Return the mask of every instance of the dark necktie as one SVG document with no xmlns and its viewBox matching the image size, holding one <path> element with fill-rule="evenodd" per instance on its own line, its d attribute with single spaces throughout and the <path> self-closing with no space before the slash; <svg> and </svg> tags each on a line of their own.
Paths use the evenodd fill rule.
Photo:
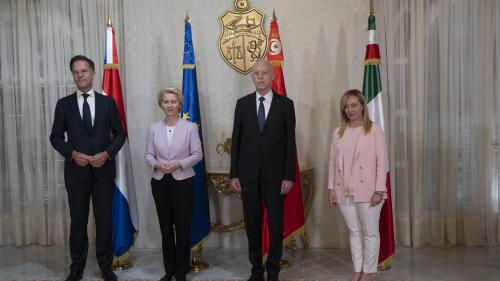
<svg viewBox="0 0 500 281">
<path fill-rule="evenodd" d="M 90 107 L 87 101 L 87 99 L 89 96 L 89 94 L 82 94 L 83 98 L 84 96 L 83 111 L 83 121 L 88 130 L 91 130 L 92 128 L 91 114 Z"/>
<path fill-rule="evenodd" d="M 265 99 L 264 97 L 260 97 L 259 100 L 260 102 L 258 110 L 258 119 L 259 127 L 260 131 L 262 131 L 264 126 L 265 120 L 265 110 L 263 102 Z"/>
</svg>

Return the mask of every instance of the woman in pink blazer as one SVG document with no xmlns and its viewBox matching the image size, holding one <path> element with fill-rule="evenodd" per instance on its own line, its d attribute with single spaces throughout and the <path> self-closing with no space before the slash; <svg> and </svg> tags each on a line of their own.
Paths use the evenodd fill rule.
<svg viewBox="0 0 500 281">
<path fill-rule="evenodd" d="M 350 281 L 367 281 L 372 280 L 372 273 L 377 272 L 377 266 L 380 240 L 378 227 L 381 208 L 386 197 L 386 168 L 386 152 L 384 136 L 381 127 L 370 120 L 367 105 L 360 91 L 355 89 L 347 91 L 342 97 L 340 104 L 340 115 L 341 119 L 340 126 L 333 131 L 330 153 L 328 186 L 330 204 L 339 207 L 349 230 L 351 253 L 354 266 L 354 274 Z"/>
<path fill-rule="evenodd" d="M 177 281 L 186 280 L 186 275 L 190 269 L 190 230 L 194 196 L 193 186 L 195 173 L 192 167 L 202 159 L 202 149 L 197 125 L 178 117 L 182 106 L 183 97 L 179 89 L 173 88 L 167 88 L 159 92 L 158 99 L 158 104 L 165 113 L 165 119 L 151 125 L 145 158 L 147 163 L 153 169 L 151 184 L 162 236 L 163 261 L 166 275 L 159 280 L 164 281 L 170 281 L 174 275 Z"/>
</svg>

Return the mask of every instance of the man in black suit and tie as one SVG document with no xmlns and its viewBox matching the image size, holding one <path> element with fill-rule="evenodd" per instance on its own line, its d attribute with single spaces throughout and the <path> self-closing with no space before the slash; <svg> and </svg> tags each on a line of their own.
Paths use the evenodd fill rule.
<svg viewBox="0 0 500 281">
<path fill-rule="evenodd" d="M 276 281 L 280 270 L 279 263 L 281 259 L 283 238 L 283 212 L 284 196 L 292 188 L 295 177 L 295 163 L 296 159 L 295 144 L 295 115 L 293 102 L 288 98 L 273 92 L 271 87 L 274 76 L 273 67 L 268 61 L 261 60 L 256 63 L 252 72 L 252 79 L 257 91 L 239 99 L 236 105 L 232 138 L 231 165 L 230 173 L 231 181 L 231 186 L 234 190 L 241 191 L 246 231 L 248 239 L 249 257 L 252 267 L 250 281 L 259 281 L 264 280 L 263 276 L 264 270 L 261 251 L 262 243 L 263 204 L 267 207 L 270 238 L 270 248 L 266 265 L 267 281 Z"/>
<path fill-rule="evenodd" d="M 92 202 L 96 228 L 96 256 L 104 280 L 117 280 L 116 276 L 111 269 L 113 256 L 112 245 L 111 209 L 115 176 L 115 156 L 121 148 L 125 140 L 125 134 L 115 102 L 112 98 L 95 92 L 93 88 L 93 79 L 95 75 L 94 61 L 84 56 L 79 55 L 72 58 L 70 62 L 70 69 L 77 88 L 76 92 L 58 100 L 50 139 L 52 146 L 65 158 L 64 169 L 64 176 L 67 193 L 71 219 L 70 232 L 70 253 L 72 261 L 67 281 L 77 281 L 82 279 L 87 257 L 88 247 L 87 225 L 88 221 L 90 198 Z"/>
</svg>

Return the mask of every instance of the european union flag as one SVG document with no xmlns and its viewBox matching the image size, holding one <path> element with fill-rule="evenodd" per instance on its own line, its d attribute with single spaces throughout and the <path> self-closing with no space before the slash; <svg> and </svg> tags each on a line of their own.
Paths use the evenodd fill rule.
<svg viewBox="0 0 500 281">
<path fill-rule="evenodd" d="M 190 22 L 186 20 L 185 25 L 185 34 L 184 55 L 182 69 L 183 67 L 183 82 L 182 91 L 184 96 L 184 100 L 181 115 L 183 119 L 190 121 L 198 125 L 200 138 L 203 148 L 203 141 L 201 120 L 197 85 L 194 50 L 193 46 L 191 28 Z M 193 167 L 196 174 L 194 182 L 194 206 L 191 227 L 191 248 L 198 246 L 209 234 L 211 225 L 208 198 L 208 192 L 204 159 Z"/>
</svg>

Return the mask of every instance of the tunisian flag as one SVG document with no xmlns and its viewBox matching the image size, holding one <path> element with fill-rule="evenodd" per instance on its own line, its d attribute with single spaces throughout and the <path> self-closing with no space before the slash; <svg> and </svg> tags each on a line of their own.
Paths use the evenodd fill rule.
<svg viewBox="0 0 500 281">
<path fill-rule="evenodd" d="M 301 180 L 299 171 L 298 158 L 297 156 L 296 165 L 296 172 L 295 181 L 293 187 L 286 195 L 284 203 L 283 234 L 283 244 L 286 245 L 297 235 L 303 234 L 305 221 L 304 216 L 304 212 L 303 199 L 301 189 Z M 271 23 L 269 35 L 267 60 L 272 63 L 275 76 L 272 82 L 272 90 L 280 95 L 287 96 L 282 68 L 284 58 L 282 48 L 279 32 L 277 20 L 274 15 Z M 267 211 L 264 207 L 264 214 L 262 230 L 262 251 L 263 255 L 267 255 L 269 251 L 269 246 L 270 242 L 268 225 L 267 220 Z"/>
<path fill-rule="evenodd" d="M 369 41 L 366 47 L 364 76 L 363 87 L 363 95 L 367 103 L 370 114 L 370 119 L 377 123 L 381 126 L 385 134 L 387 128 L 384 117 L 383 102 L 384 95 L 383 95 L 379 68 L 380 56 L 379 47 L 375 40 L 375 16 L 372 12 L 368 19 L 368 29 Z M 378 270 L 382 271 L 390 269 L 390 262 L 395 252 L 394 231 L 393 222 L 390 180 L 388 165 L 386 162 L 386 167 L 387 171 L 386 178 L 387 198 L 382 208 L 379 222 L 380 242 L 380 248 L 378 260 Z"/>
</svg>

